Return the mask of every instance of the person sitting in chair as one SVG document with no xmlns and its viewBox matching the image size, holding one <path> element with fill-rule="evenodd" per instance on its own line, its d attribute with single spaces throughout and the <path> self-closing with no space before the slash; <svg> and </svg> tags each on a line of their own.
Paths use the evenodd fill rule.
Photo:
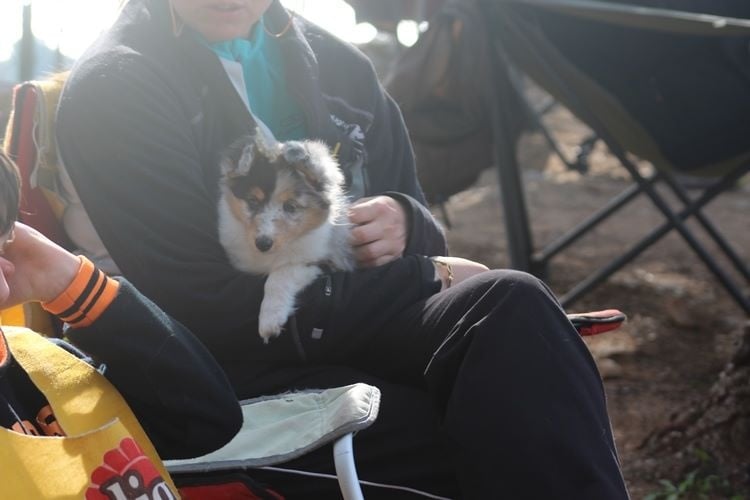
<svg viewBox="0 0 750 500">
<path fill-rule="evenodd" d="M 4 307 L 39 300 L 45 309 L 65 322 L 64 334 L 71 343 L 45 338 L 25 328 L 5 326 L 0 331 L 0 466 L 12 481 L 3 482 L 3 498 L 177 498 L 176 489 L 159 459 L 195 457 L 219 448 L 235 435 L 243 421 L 239 403 L 224 373 L 203 345 L 182 325 L 165 314 L 125 279 L 108 277 L 84 257 L 75 256 L 26 225 L 16 222 L 19 209 L 19 175 L 15 164 L 0 151 L 0 307 Z"/>
</svg>

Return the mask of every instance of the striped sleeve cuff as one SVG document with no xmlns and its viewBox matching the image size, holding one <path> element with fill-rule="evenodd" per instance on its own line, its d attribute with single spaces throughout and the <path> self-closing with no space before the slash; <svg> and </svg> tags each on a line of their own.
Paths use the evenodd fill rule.
<svg viewBox="0 0 750 500">
<path fill-rule="evenodd" d="M 90 260 L 83 256 L 79 256 L 80 264 L 77 275 L 68 287 L 56 298 L 48 302 L 42 303 L 42 307 L 48 312 L 53 314 L 73 328 L 89 326 L 98 318 L 111 303 L 117 295 L 119 287 L 119 282 L 109 277 L 96 267 Z"/>
</svg>

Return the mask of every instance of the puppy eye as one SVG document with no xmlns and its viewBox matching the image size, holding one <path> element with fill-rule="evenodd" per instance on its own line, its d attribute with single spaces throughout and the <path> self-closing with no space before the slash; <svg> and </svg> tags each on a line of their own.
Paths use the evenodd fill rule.
<svg viewBox="0 0 750 500">
<path fill-rule="evenodd" d="M 283 208 L 286 213 L 292 214 L 296 213 L 299 209 L 300 205 L 294 201 L 290 200 L 289 200 L 285 202 L 284 201 Z"/>
<path fill-rule="evenodd" d="M 257 198 L 251 197 L 252 198 L 247 198 L 245 201 L 247 206 L 250 211 L 257 211 L 260 207 L 261 203 L 260 202 Z"/>
</svg>

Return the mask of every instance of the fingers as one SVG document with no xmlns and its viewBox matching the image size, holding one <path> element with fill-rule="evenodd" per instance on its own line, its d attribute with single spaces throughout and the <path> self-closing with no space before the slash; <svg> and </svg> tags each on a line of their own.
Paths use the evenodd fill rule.
<svg viewBox="0 0 750 500">
<path fill-rule="evenodd" d="M 398 227 L 385 225 L 380 222 L 376 221 L 371 223 L 354 227 L 351 233 L 351 240 L 356 260 L 360 266 L 380 265 L 401 256 L 405 247 L 405 236 Z"/>
<path fill-rule="evenodd" d="M 377 196 L 370 198 L 362 198 L 350 206 L 349 213 L 350 222 L 355 225 L 363 225 L 375 222 L 379 222 L 386 226 L 396 226 L 405 229 L 406 223 L 406 217 L 404 209 L 399 202 L 388 196 Z"/>
<path fill-rule="evenodd" d="M 407 232 L 405 213 L 399 202 L 389 196 L 378 196 L 359 200 L 351 206 L 349 216 L 354 226 L 351 232 L 351 241 L 354 248 L 355 258 L 360 266 L 369 267 L 384 264 L 401 256 L 406 246 Z"/>
<path fill-rule="evenodd" d="M 354 226 L 351 230 L 351 241 L 354 246 L 359 246 L 364 245 L 381 240 L 389 241 L 394 246 L 393 253 L 397 254 L 403 252 L 406 240 L 406 230 L 404 226 L 384 219 L 377 219 L 362 225 Z"/>
<path fill-rule="evenodd" d="M 375 267 L 389 262 L 399 257 L 401 254 L 392 252 L 394 247 L 384 240 L 379 240 L 374 242 L 354 247 L 354 256 L 359 267 Z"/>
<path fill-rule="evenodd" d="M 352 224 L 359 225 L 368 223 L 376 219 L 380 210 L 380 208 L 375 198 L 369 197 L 371 198 L 362 198 L 353 203 L 350 207 L 349 212 L 349 219 Z"/>
</svg>

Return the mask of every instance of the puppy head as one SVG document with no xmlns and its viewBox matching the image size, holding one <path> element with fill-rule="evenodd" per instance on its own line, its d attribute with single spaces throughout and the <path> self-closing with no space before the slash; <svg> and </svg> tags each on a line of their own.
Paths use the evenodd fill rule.
<svg viewBox="0 0 750 500">
<path fill-rule="evenodd" d="M 293 241 L 326 223 L 331 213 L 332 206 L 338 203 L 344 179 L 335 161 L 324 144 L 312 141 L 291 141 L 283 143 L 270 143 L 257 135 L 237 140 L 227 151 L 222 160 L 222 193 L 229 205 L 231 213 L 242 223 L 255 250 L 266 253 L 281 251 L 289 241 Z"/>
</svg>

